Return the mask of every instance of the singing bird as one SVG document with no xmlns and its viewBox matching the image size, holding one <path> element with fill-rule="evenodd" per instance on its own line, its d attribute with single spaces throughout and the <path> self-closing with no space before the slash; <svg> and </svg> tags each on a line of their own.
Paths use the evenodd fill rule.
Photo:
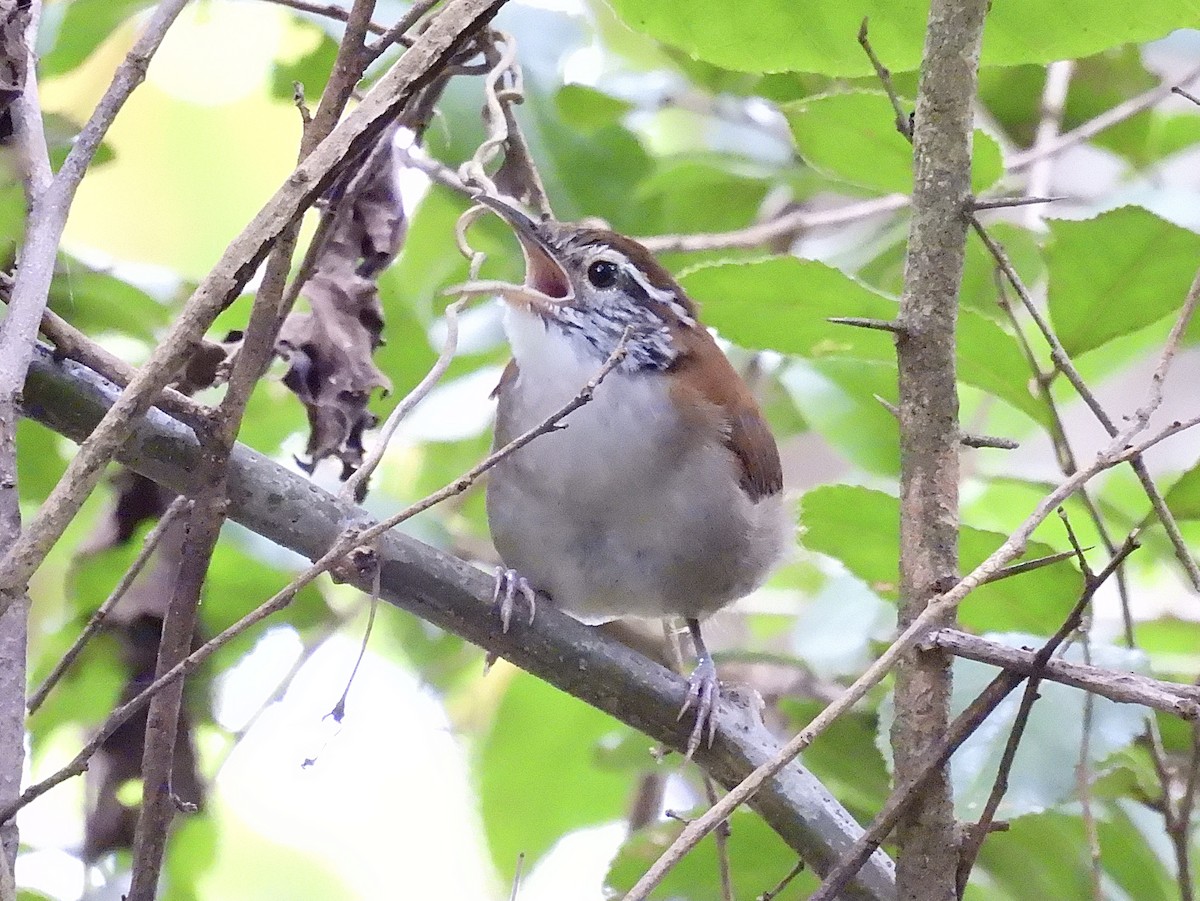
<svg viewBox="0 0 1200 901">
<path fill-rule="evenodd" d="M 694 643 L 698 662 L 680 716 L 694 706 L 697 716 L 687 744 L 689 755 L 716 731 L 712 713 L 720 692 L 716 669 L 701 636 L 700 620 L 760 586 L 794 540 L 794 523 L 783 501 L 781 465 L 776 443 L 750 390 L 698 318 L 697 307 L 665 268 L 638 242 L 609 230 L 533 218 L 506 202 L 479 197 L 514 228 L 526 261 L 524 285 L 479 280 L 455 290 L 499 294 L 505 302 L 504 326 L 513 355 L 494 393 L 498 400 L 494 444 L 498 449 L 565 406 L 598 371 L 624 340 L 625 356 L 595 391 L 593 399 L 564 420 L 564 427 L 541 436 L 501 461 L 488 476 L 487 511 L 492 538 L 505 566 L 497 574 L 497 593 L 506 627 L 516 594 L 527 597 L 532 614 L 535 591 L 584 623 L 596 624 L 623 616 L 684 618 Z"/>
</svg>

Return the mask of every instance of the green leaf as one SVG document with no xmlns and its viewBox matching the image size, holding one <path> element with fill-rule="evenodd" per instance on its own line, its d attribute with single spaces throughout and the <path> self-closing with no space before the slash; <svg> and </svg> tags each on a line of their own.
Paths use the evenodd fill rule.
<svg viewBox="0 0 1200 901">
<path fill-rule="evenodd" d="M 729 818 L 730 832 L 727 848 L 735 898 L 751 898 L 759 896 L 786 876 L 796 862 L 796 856 L 759 816 L 739 809 Z M 676 821 L 662 821 L 638 831 L 626 840 L 612 864 L 605 885 L 619 897 L 625 894 L 678 836 L 684 825 Z M 666 899 L 686 898 L 690 901 L 722 901 L 723 897 L 713 841 L 711 837 L 673 867 L 652 897 Z M 788 891 L 798 897 L 806 895 L 817 887 L 818 881 L 811 872 L 804 872 L 789 885 Z"/>
<path fill-rule="evenodd" d="M 813 358 L 842 357 L 883 362 L 895 369 L 893 343 L 885 333 L 828 322 L 829 317 L 859 317 L 890 320 L 897 316 L 897 302 L 822 262 L 781 257 L 757 261 L 703 265 L 684 273 L 680 280 L 687 293 L 701 305 L 705 321 L 727 339 L 743 347 L 770 350 Z M 994 394 L 1039 422 L 1047 422 L 1048 413 L 1029 391 L 1028 367 L 1014 339 L 993 322 L 973 312 L 964 310 L 959 319 L 959 375 L 963 382 Z M 793 397 L 808 416 L 811 410 L 794 390 Z M 892 390 L 881 392 L 894 400 Z"/>
<path fill-rule="evenodd" d="M 1030 714 L 1022 740 L 1009 775 L 1008 790 L 996 817 L 1007 819 L 1052 808 L 1074 798 L 1079 787 L 1074 762 L 1078 759 L 1084 719 L 1085 692 L 1045 680 L 1038 688 L 1039 697 Z M 992 788 L 996 771 L 1015 721 L 1024 687 L 1013 690 L 956 752 L 952 769 L 956 811 L 961 819 L 977 819 Z M 1087 758 L 1093 768 L 1117 751 L 1128 746 L 1146 729 L 1146 709 L 1097 697 L 1093 699 Z M 997 675 L 996 667 L 964 659 L 954 660 L 954 684 L 951 705 L 955 715 L 965 709 Z M 1092 641 L 1090 652 L 1093 664 L 1118 671 L 1144 671 L 1146 661 L 1142 653 Z M 986 633 L 983 638 L 1012 647 L 1038 648 L 1046 642 L 1044 637 L 1022 633 Z M 886 738 L 893 713 L 887 701 L 881 708 L 880 739 Z M 1075 644 L 1061 653 L 1064 660 L 1083 663 L 1083 648 Z"/>
<path fill-rule="evenodd" d="M 271 92 L 274 97 L 291 102 L 295 94 L 294 84 L 298 82 L 302 86 L 307 103 L 315 108 L 325 88 L 336 58 L 338 42 L 315 25 L 305 22 L 301 27 L 315 35 L 317 39 L 315 47 L 297 58 L 288 62 L 276 61 L 271 74 Z"/>
<path fill-rule="evenodd" d="M 808 548 L 836 558 L 880 595 L 895 597 L 898 591 L 899 499 L 889 494 L 855 486 L 824 486 L 805 493 L 802 504 L 802 543 Z M 1049 634 L 1055 630 L 1082 591 L 1082 576 L 1070 562 L 1062 562 L 984 585 L 972 592 L 959 609 L 960 622 L 975 630 L 1026 630 Z M 960 528 L 960 569 L 965 573 L 979 564 L 1004 542 L 1006 535 L 965 526 Z M 1054 553 L 1057 549 L 1032 541 L 1022 559 L 1034 559 Z"/>
<path fill-rule="evenodd" d="M 800 154 L 810 165 L 827 175 L 862 187 L 882 192 L 911 193 L 913 184 L 912 145 L 896 129 L 894 111 L 886 95 L 879 90 L 818 95 L 783 106 Z M 972 166 L 972 190 L 979 193 L 998 180 L 1003 171 L 999 147 L 991 137 L 976 130 Z"/>
<path fill-rule="evenodd" d="M 577 84 L 568 84 L 557 92 L 554 99 L 558 114 L 565 123 L 583 132 L 591 132 L 609 125 L 618 124 L 621 118 L 633 108 L 633 104 L 590 87 Z"/>
<path fill-rule="evenodd" d="M 1183 474 L 1172 486 L 1165 496 L 1166 503 L 1177 519 L 1186 520 L 1200 520 L 1200 463 Z"/>
<path fill-rule="evenodd" d="M 93 269 L 70 257 L 62 257 L 51 287 L 49 299 L 50 308 L 79 329 L 94 337 L 102 332 L 116 332 L 127 336 L 152 340 L 158 328 L 170 321 L 170 309 L 140 289 L 108 273 Z"/>
<path fill-rule="evenodd" d="M 1124 207 L 1082 222 L 1056 221 L 1050 224 L 1052 240 L 1048 250 L 1049 282 L 1049 308 L 1055 331 L 1069 354 L 1080 354 L 1149 325 L 1180 308 L 1196 270 L 1196 262 L 1200 257 L 1200 235 L 1172 224 L 1140 208 Z"/>
<path fill-rule="evenodd" d="M 798 360 L 783 373 L 781 378 L 796 406 L 813 428 L 856 465 L 880 475 L 895 476 L 899 475 L 899 436 L 897 418 L 876 399 L 880 397 L 894 405 L 897 401 L 897 375 L 894 363 L 837 357 L 808 361 Z"/>
<path fill-rule="evenodd" d="M 689 295 L 701 305 L 704 320 L 732 342 L 751 349 L 768 349 L 805 357 L 846 356 L 867 359 L 894 359 L 890 341 L 884 333 L 832 324 L 826 318 L 840 316 L 892 319 L 898 311 L 896 302 L 824 263 L 785 256 L 749 262 L 703 265 L 682 274 L 680 282 Z"/>
<path fill-rule="evenodd" d="M 1154 620 L 1137 622 L 1134 632 L 1137 646 L 1150 655 L 1155 671 L 1159 673 L 1186 675 L 1200 666 L 1200 622 L 1168 616 Z"/>
<path fill-rule="evenodd" d="M 40 59 L 40 76 L 47 77 L 65 74 L 78 66 L 119 26 L 136 13 L 153 5 L 153 0 L 74 0 L 74 2 L 58 5 L 65 8 L 65 13 L 58 25 L 53 48 Z"/>
<path fill-rule="evenodd" d="M 676 157 L 660 161 L 655 170 L 638 185 L 638 197 L 646 203 L 647 220 L 638 227 L 641 233 L 701 232 L 731 230 L 752 222 L 770 185 L 762 172 L 754 172 L 741 161 L 712 156 L 708 157 Z M 713 198 L 720 198 L 722 202 L 714 203 Z"/>
<path fill-rule="evenodd" d="M 18 487 L 22 501 L 39 502 L 45 498 L 58 481 L 66 467 L 66 460 L 60 448 L 60 438 L 53 432 L 36 422 L 23 418 L 18 420 L 16 432 Z"/>
<path fill-rule="evenodd" d="M 511 877 L 519 853 L 524 853 L 530 862 L 536 860 L 567 832 L 622 817 L 631 782 L 628 773 L 610 771 L 596 765 L 593 749 L 609 734 L 626 729 L 608 716 L 526 673 L 516 672 L 495 715 L 495 725 L 484 742 L 479 763 L 481 805 L 493 860 L 505 880 Z"/>
<path fill-rule="evenodd" d="M 885 65 L 896 72 L 915 69 L 920 63 L 928 4 L 909 0 L 866 0 L 853 4 L 800 4 L 787 0 L 732 4 L 719 0 L 612 0 L 613 7 L 631 27 L 679 48 L 693 56 L 730 69 L 752 72 L 804 71 L 836 76 L 869 76 L 874 70 L 856 39 L 863 17 L 868 19 L 872 46 Z M 1137 15 L 1129 15 L 1125 8 L 1098 0 L 1066 0 L 1053 4 L 1040 0 L 1007 0 L 993 5 L 989 12 L 983 50 L 984 65 L 1010 65 L 1027 62 L 1043 63 L 1089 55 L 1109 47 L 1161 37 L 1176 28 L 1191 27 L 1200 17 L 1200 7 L 1195 0 L 1149 0 L 1138 7 Z"/>
<path fill-rule="evenodd" d="M 1056 812 L 1023 817 L 1012 822 L 1008 831 L 989 836 L 982 848 L 978 867 L 966 896 L 967 901 L 991 901 L 998 897 L 1013 899 L 1052 898 L 1056 901 L 1088 901 L 1094 897 L 1090 883 L 1088 845 L 1081 817 Z M 1103 869 L 1119 883 L 1105 892 L 1105 897 L 1152 900 L 1178 898 L 1178 889 L 1148 845 L 1145 835 L 1133 825 L 1127 805 L 1103 805 L 1097 814 Z"/>
<path fill-rule="evenodd" d="M 984 390 L 1004 400 L 1036 421 L 1047 426 L 1051 420 L 1049 411 L 1031 391 L 1032 374 L 1029 365 L 1013 337 L 991 320 L 973 311 L 962 310 L 958 320 L 958 349 L 957 360 L 958 378 L 964 383 Z"/>
</svg>

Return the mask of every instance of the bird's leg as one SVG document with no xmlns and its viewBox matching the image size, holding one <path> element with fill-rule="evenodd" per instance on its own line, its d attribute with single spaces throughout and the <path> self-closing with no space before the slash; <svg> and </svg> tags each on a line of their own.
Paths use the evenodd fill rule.
<svg viewBox="0 0 1200 901">
<path fill-rule="evenodd" d="M 696 721 L 688 740 L 686 757 L 691 758 L 701 743 L 707 730 L 707 743 L 710 748 L 715 736 L 715 705 L 720 696 L 720 686 L 715 665 L 702 639 L 699 620 L 687 617 L 686 623 L 693 642 L 698 663 L 688 680 L 688 692 L 677 719 L 681 719 L 693 706 L 696 710 Z"/>
<path fill-rule="evenodd" d="M 515 598 L 518 593 L 525 598 L 529 607 L 529 624 L 532 625 L 536 614 L 536 592 L 530 582 L 516 570 L 501 567 L 496 567 L 493 600 L 493 606 L 498 606 L 501 618 L 503 632 L 508 633 L 515 605 Z"/>
</svg>

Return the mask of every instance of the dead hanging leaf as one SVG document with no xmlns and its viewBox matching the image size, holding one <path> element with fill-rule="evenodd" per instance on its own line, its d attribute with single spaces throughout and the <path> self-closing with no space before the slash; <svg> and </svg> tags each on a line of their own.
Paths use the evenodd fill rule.
<svg viewBox="0 0 1200 901">
<path fill-rule="evenodd" d="M 0 12 L 0 143 L 6 142 L 14 132 L 9 106 L 22 92 L 26 82 L 29 49 L 26 43 L 26 32 L 29 22 L 31 5 L 29 0 L 17 0 L 2 5 L 6 7 Z"/>
<path fill-rule="evenodd" d="M 133 848 L 139 809 L 137 801 L 123 796 L 124 786 L 141 778 L 148 712 L 143 708 L 107 737 L 90 761 L 86 775 L 87 811 L 85 820 L 84 859 L 92 863 L 110 852 Z M 162 620 L 158 616 L 142 615 L 120 626 L 122 656 L 130 674 L 119 702 L 123 704 L 138 694 L 154 678 L 158 647 L 161 638 Z M 205 802 L 206 786 L 198 770 L 193 737 L 193 719 L 188 708 L 196 705 L 193 698 L 181 707 L 172 764 L 171 792 L 183 802 L 201 808 Z M 193 649 L 200 644 L 194 640 Z"/>
<path fill-rule="evenodd" d="M 187 534 L 186 516 L 177 517 L 162 534 L 151 561 L 112 610 L 103 628 L 117 639 L 126 678 L 119 704 L 131 699 L 153 680 L 164 618 L 171 599 Z M 139 810 L 138 804 L 123 796 L 123 787 L 140 778 L 147 723 L 146 709 L 133 716 L 103 742 L 91 760 L 86 776 L 87 796 L 84 849 L 85 860 L 95 861 L 112 851 L 132 849 Z M 123 469 L 114 479 L 115 501 L 81 554 L 97 553 L 129 542 L 144 522 L 161 517 L 176 495 L 131 471 Z M 172 790 L 181 800 L 202 807 L 207 789 L 198 769 L 193 740 L 193 717 L 208 707 L 194 677 L 190 682 L 187 701 L 181 710 L 173 759 Z M 193 648 L 200 645 L 199 634 L 193 637 Z"/>
<path fill-rule="evenodd" d="M 343 463 L 343 478 L 349 477 L 363 459 L 362 435 L 378 421 L 367 407 L 374 389 L 390 390 L 390 382 L 374 363 L 373 353 L 382 343 L 383 317 L 375 280 L 401 250 L 406 231 L 406 221 L 395 173 L 392 127 L 386 131 L 358 171 L 326 204 L 332 223 L 302 294 L 311 311 L 291 313 L 280 331 L 275 350 L 290 365 L 283 382 L 304 402 L 309 421 L 308 460 L 301 463 L 310 473 L 321 459 L 334 456 Z"/>
<path fill-rule="evenodd" d="M 366 407 L 373 389 L 390 390 L 390 382 L 375 364 L 371 355 L 381 342 L 382 314 L 374 282 L 352 273 L 343 272 L 336 278 L 320 272 L 304 288 L 312 312 L 291 314 L 281 330 L 276 350 L 290 365 L 283 382 L 304 402 L 310 423 L 310 434 L 307 448 L 309 472 L 320 460 L 333 455 L 342 461 L 347 476 L 362 461 L 362 433 L 376 423 L 376 418 Z"/>
<path fill-rule="evenodd" d="M 393 143 L 394 125 L 382 137 L 359 174 L 350 184 L 346 197 L 348 204 L 340 209 L 329 245 L 331 261 L 335 268 L 341 263 L 359 260 L 355 270 L 358 275 L 372 279 L 390 265 L 402 247 L 408 228 L 396 175 Z"/>
</svg>

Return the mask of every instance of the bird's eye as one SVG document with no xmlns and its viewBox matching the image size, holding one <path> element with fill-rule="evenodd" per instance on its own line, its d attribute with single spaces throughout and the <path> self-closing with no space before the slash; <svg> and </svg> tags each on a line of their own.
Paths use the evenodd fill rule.
<svg viewBox="0 0 1200 901">
<path fill-rule="evenodd" d="M 616 281 L 619 273 L 619 269 L 616 263 L 606 260 L 600 260 L 591 264 L 587 271 L 588 279 L 593 286 L 601 289 L 611 287 Z"/>
</svg>

